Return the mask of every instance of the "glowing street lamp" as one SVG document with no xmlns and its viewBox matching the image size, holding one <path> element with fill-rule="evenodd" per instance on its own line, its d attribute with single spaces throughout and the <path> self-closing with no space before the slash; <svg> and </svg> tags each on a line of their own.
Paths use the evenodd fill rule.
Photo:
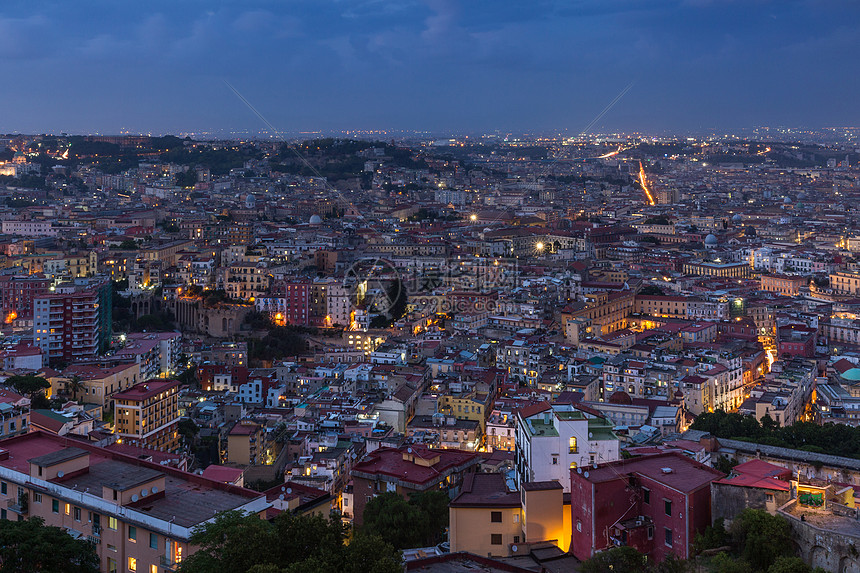
<svg viewBox="0 0 860 573">
<path fill-rule="evenodd" d="M 545 246 L 543 242 L 537 242 L 535 246 L 536 250 L 540 252 L 544 250 Z"/>
</svg>

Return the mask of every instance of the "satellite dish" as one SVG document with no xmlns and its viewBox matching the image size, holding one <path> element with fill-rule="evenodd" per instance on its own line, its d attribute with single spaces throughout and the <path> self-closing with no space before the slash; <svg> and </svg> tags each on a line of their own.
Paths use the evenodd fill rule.
<svg viewBox="0 0 860 573">
<path fill-rule="evenodd" d="M 290 494 L 292 493 L 292 489 L 291 488 L 287 488 L 286 493 Z"/>
<path fill-rule="evenodd" d="M 589 477 L 589 473 L 587 470 L 584 474 L 584 477 L 587 478 Z"/>
<path fill-rule="evenodd" d="M 589 432 L 588 436 L 589 438 L 593 438 L 593 433 L 591 432 Z"/>
<path fill-rule="evenodd" d="M 142 489 L 140 493 L 141 495 L 141 497 L 146 497 L 148 494 L 149 496 L 149 491 L 146 489 Z"/>
<path fill-rule="evenodd" d="M 580 474 L 582 474 L 582 468 L 578 467 L 577 469 L 577 473 Z"/>
<path fill-rule="evenodd" d="M 596 462 L 592 464 L 593 469 L 597 469 L 597 465 Z"/>
<path fill-rule="evenodd" d="M 139 498 L 137 494 L 133 494 L 131 499 L 133 503 L 134 502 L 136 502 L 140 499 Z"/>
<path fill-rule="evenodd" d="M 282 493 L 283 492 L 287 490 L 286 489 L 283 485 L 281 488 Z"/>
<path fill-rule="evenodd" d="M 517 549 L 518 551 L 517 545 L 513 545 L 512 544 L 511 549 L 513 552 L 517 552 Z"/>
<path fill-rule="evenodd" d="M 158 489 L 157 486 L 153 486 L 151 492 L 153 493 L 151 494 L 155 494 L 158 493 Z"/>
<path fill-rule="evenodd" d="M 279 500 L 283 500 L 285 499 L 285 495 L 283 493 L 279 495 Z"/>
<path fill-rule="evenodd" d="M 57 474 L 57 477 L 62 478 L 64 475 L 64 471 L 60 470 Z"/>
<path fill-rule="evenodd" d="M 410 447 L 408 447 L 407 450 L 407 452 L 411 454 L 412 452 L 413 454 L 413 449 Z"/>
</svg>

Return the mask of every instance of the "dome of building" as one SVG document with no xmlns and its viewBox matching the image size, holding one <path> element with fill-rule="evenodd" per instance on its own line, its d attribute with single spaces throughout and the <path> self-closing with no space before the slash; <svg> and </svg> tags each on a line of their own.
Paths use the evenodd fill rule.
<svg viewBox="0 0 860 573">
<path fill-rule="evenodd" d="M 742 215 L 738 213 L 732 217 L 732 221 L 736 223 L 738 223 L 742 221 L 743 219 Z"/>
<path fill-rule="evenodd" d="M 310 217 L 309 222 L 310 225 L 317 225 L 321 224 L 322 220 L 320 216 L 316 214 L 315 214 Z"/>
<path fill-rule="evenodd" d="M 791 204 L 792 202 L 791 198 L 787 196 L 785 198 L 784 196 L 783 203 L 786 204 Z"/>
<path fill-rule="evenodd" d="M 632 398 L 625 392 L 620 390 L 613 393 L 609 398 L 609 403 L 615 404 L 630 405 L 632 404 Z"/>
<path fill-rule="evenodd" d="M 860 368 L 855 367 L 847 370 L 840 375 L 845 380 L 854 383 L 860 382 Z"/>
<path fill-rule="evenodd" d="M 719 242 L 718 241 L 717 237 L 713 234 L 708 234 L 703 242 L 707 245 L 715 245 Z"/>
</svg>

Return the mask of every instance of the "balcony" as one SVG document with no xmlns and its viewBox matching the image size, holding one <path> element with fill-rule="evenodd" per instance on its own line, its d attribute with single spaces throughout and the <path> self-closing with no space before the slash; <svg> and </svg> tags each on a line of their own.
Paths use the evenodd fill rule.
<svg viewBox="0 0 860 573">
<path fill-rule="evenodd" d="M 18 498 L 11 498 L 7 500 L 7 508 L 11 511 L 22 516 L 28 514 L 29 502 L 28 494 L 24 493 L 18 496 Z"/>
</svg>

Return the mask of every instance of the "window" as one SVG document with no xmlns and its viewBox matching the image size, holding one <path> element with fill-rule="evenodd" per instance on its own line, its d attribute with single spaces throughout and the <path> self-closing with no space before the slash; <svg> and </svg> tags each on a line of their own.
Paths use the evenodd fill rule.
<svg viewBox="0 0 860 573">
<path fill-rule="evenodd" d="M 583 531 L 582 530 L 582 524 L 581 520 L 577 519 L 576 524 L 576 530 L 579 532 Z"/>
<path fill-rule="evenodd" d="M 766 501 L 767 503 L 771 503 L 774 501 L 774 497 L 773 494 L 769 493 L 766 493 Z"/>
<path fill-rule="evenodd" d="M 575 462 L 571 462 L 570 465 L 570 469 L 576 469 L 577 467 L 577 463 Z"/>
<path fill-rule="evenodd" d="M 149 544 L 150 548 L 158 550 L 158 537 L 155 533 L 150 533 L 149 538 Z"/>
<path fill-rule="evenodd" d="M 132 526 L 129 526 L 128 531 L 128 540 L 132 542 L 136 542 L 136 527 Z"/>
<path fill-rule="evenodd" d="M 647 504 L 650 504 L 650 490 L 646 488 L 643 488 L 643 502 Z"/>
<path fill-rule="evenodd" d="M 81 508 L 77 507 L 74 507 L 74 520 L 80 522 L 81 520 Z"/>
<path fill-rule="evenodd" d="M 502 534 L 491 534 L 491 545 L 502 545 Z"/>
<path fill-rule="evenodd" d="M 654 531 L 654 527 L 652 526 L 648 526 L 647 531 L 647 537 L 649 540 L 653 539 Z"/>
<path fill-rule="evenodd" d="M 672 530 L 668 528 L 665 528 L 665 542 L 666 546 L 671 547 L 673 546 L 673 541 Z"/>
<path fill-rule="evenodd" d="M 108 573 L 116 573 L 117 571 L 117 564 L 115 560 L 109 558 L 108 561 Z"/>
<path fill-rule="evenodd" d="M 672 515 L 672 502 L 669 500 L 664 500 L 664 509 L 665 513 L 668 517 Z"/>
<path fill-rule="evenodd" d="M 1 494 L 6 495 L 7 493 L 7 483 L 5 482 L 0 482 L 0 493 L 3 493 Z"/>
<path fill-rule="evenodd" d="M 59 512 L 59 501 L 55 499 L 53 500 L 52 501 L 52 512 L 56 514 L 60 513 Z"/>
<path fill-rule="evenodd" d="M 501 523 L 502 521 L 502 512 L 498 511 L 492 511 L 491 514 L 491 522 L 496 523 Z"/>
<path fill-rule="evenodd" d="M 558 465 L 558 458 L 555 456 L 553 456 L 552 460 L 552 464 L 554 465 Z"/>
<path fill-rule="evenodd" d="M 578 453 L 577 438 L 575 437 L 570 437 L 569 440 L 569 453 Z"/>
<path fill-rule="evenodd" d="M 128 570 L 131 572 L 136 572 L 137 570 L 137 563 L 136 558 L 132 557 L 128 557 Z"/>
<path fill-rule="evenodd" d="M 108 528 L 112 530 L 117 530 L 117 519 L 114 517 L 109 516 L 108 519 Z"/>
<path fill-rule="evenodd" d="M 64 512 L 67 516 L 71 514 L 71 506 L 69 503 L 65 503 L 64 506 Z"/>
<path fill-rule="evenodd" d="M 34 503 L 42 503 L 42 494 L 38 492 L 34 492 L 33 495 L 33 499 Z"/>
<path fill-rule="evenodd" d="M 157 566 L 153 564 L 154 565 L 150 565 L 150 573 L 158 573 L 158 568 Z"/>
</svg>

